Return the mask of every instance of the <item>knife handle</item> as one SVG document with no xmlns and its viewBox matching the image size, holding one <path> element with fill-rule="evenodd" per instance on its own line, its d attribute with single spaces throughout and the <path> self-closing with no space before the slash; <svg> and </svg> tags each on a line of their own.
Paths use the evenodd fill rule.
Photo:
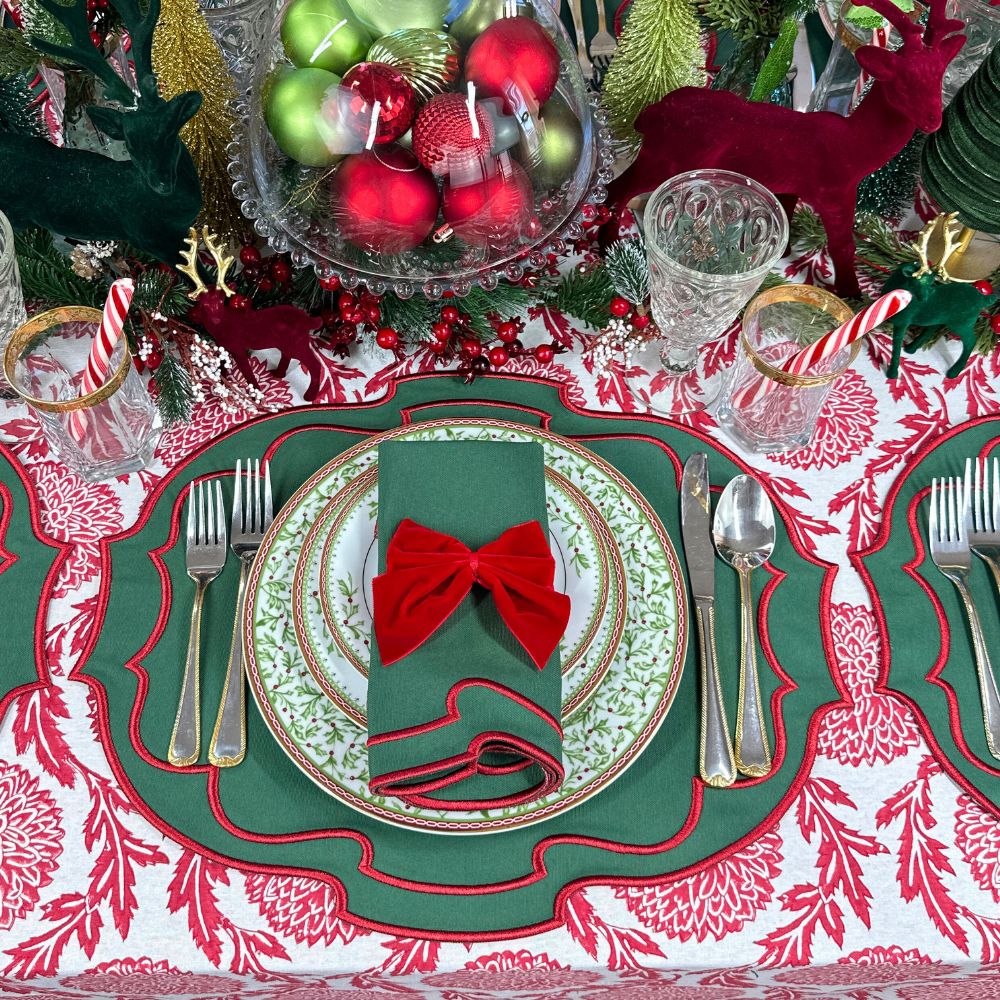
<svg viewBox="0 0 1000 1000">
<path fill-rule="evenodd" d="M 696 605 L 696 617 L 698 630 L 702 702 L 701 710 L 700 755 L 699 762 L 701 779 L 711 787 L 723 788 L 732 785 L 736 776 L 735 760 L 722 698 L 722 690 L 716 655 L 714 603 L 704 602 Z"/>
</svg>

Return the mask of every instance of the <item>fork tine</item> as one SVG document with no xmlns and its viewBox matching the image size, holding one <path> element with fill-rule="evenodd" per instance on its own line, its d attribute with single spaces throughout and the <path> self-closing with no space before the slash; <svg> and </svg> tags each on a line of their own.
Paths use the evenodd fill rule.
<svg viewBox="0 0 1000 1000">
<path fill-rule="evenodd" d="M 221 487 L 221 481 L 217 478 L 215 481 L 215 496 L 216 508 L 215 531 L 215 544 L 220 545 L 225 544 L 224 513 L 224 506 Z"/>
<path fill-rule="evenodd" d="M 205 485 L 207 512 L 204 535 L 206 545 L 214 544 L 215 536 L 216 533 L 215 528 L 214 505 L 212 495 L 211 482 Z"/>
<path fill-rule="evenodd" d="M 270 465 L 269 461 L 265 461 L 264 467 L 265 481 L 264 510 L 264 529 L 268 529 L 273 521 L 273 509 L 272 490 L 270 472 Z"/>
<path fill-rule="evenodd" d="M 234 536 L 242 532 L 242 478 L 241 461 L 237 460 L 234 482 L 234 492 L 232 516 L 231 522 L 232 526 L 231 531 Z"/>
<path fill-rule="evenodd" d="M 928 532 L 932 545 L 936 544 L 939 540 L 938 533 L 938 521 L 937 512 L 938 496 L 937 479 L 933 477 L 931 485 L 929 521 Z"/>
<path fill-rule="evenodd" d="M 248 478 L 249 479 L 248 486 L 250 495 L 247 531 L 251 533 L 256 533 L 258 529 L 258 508 L 259 486 L 259 468 L 255 469 L 252 463 L 252 459 L 247 458 Z"/>
<path fill-rule="evenodd" d="M 1000 459 L 994 457 L 992 461 L 993 474 L 992 497 L 992 530 L 997 531 L 1000 527 Z"/>
<path fill-rule="evenodd" d="M 197 541 L 198 545 L 205 545 L 205 524 L 206 516 L 204 488 L 203 482 L 199 482 L 197 487 L 198 495 Z"/>
</svg>

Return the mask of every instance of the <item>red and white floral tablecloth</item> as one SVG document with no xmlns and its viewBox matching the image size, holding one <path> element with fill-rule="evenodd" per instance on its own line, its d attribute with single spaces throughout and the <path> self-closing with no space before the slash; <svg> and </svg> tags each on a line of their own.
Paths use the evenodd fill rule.
<svg viewBox="0 0 1000 1000">
<path fill-rule="evenodd" d="M 905 362 L 899 382 L 888 386 L 882 372 L 890 342 L 882 335 L 835 388 L 811 450 L 778 458 L 749 457 L 793 511 L 804 546 L 840 567 L 834 586 L 831 627 L 840 679 L 853 704 L 823 716 L 814 768 L 790 810 L 760 839 L 698 875 L 655 888 L 581 889 L 571 898 L 565 925 L 536 937 L 474 945 L 402 939 L 364 931 L 339 919 L 332 888 L 305 878 L 230 870 L 160 836 L 134 809 L 112 777 L 95 730 L 87 685 L 67 679 L 94 623 L 100 572 L 99 539 L 130 526 L 146 494 L 171 464 L 251 414 L 227 415 L 217 401 L 198 405 L 192 424 L 167 432 L 149 471 L 117 481 L 87 486 L 51 456 L 37 426 L 19 404 L 0 404 L 0 433 L 38 485 L 45 531 L 72 546 L 51 597 L 45 646 L 48 683 L 13 700 L 0 727 L 0 996 L 261 998 L 351 1000 L 406 996 L 627 997 L 672 1000 L 742 997 L 922 996 L 933 982 L 937 1000 L 1000 996 L 1000 914 L 1000 821 L 985 813 L 938 768 L 905 704 L 876 690 L 880 648 L 866 590 L 846 554 L 872 541 L 887 491 L 908 456 L 951 426 L 1000 409 L 1000 357 L 976 360 L 961 377 L 946 385 L 941 375 L 957 345 L 944 344 Z M 524 342 L 555 338 L 577 348 L 542 374 L 526 361 L 519 371 L 565 380 L 575 401 L 591 407 L 637 408 L 618 374 L 595 379 L 578 351 L 585 337 L 560 315 L 535 314 Z M 330 358 L 318 403 L 377 399 L 395 375 L 433 367 L 431 354 L 384 368 L 387 353 L 378 357 Z M 277 381 L 259 364 L 269 408 L 300 404 L 304 378 Z M 790 264 L 790 275 L 822 279 L 827 263 L 815 256 Z M 732 339 L 715 350 L 720 365 L 731 357 Z M 712 433 L 712 418 L 701 416 L 698 425 Z"/>
</svg>

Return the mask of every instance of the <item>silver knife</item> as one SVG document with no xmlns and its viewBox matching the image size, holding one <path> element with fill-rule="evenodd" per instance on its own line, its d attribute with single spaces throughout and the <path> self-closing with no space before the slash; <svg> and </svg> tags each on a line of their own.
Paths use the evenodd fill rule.
<svg viewBox="0 0 1000 1000">
<path fill-rule="evenodd" d="M 684 467 L 681 488 L 681 513 L 682 533 L 698 633 L 702 700 L 699 762 L 701 779 L 713 787 L 728 787 L 734 782 L 736 774 L 734 755 L 724 708 L 715 647 L 714 584 L 715 552 L 711 538 L 711 508 L 707 453 L 699 452 L 691 455 Z"/>
</svg>

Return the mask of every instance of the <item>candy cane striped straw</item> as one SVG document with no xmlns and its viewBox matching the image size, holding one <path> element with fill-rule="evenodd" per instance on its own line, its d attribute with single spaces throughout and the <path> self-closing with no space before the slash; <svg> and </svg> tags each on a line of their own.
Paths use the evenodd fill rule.
<svg viewBox="0 0 1000 1000">
<path fill-rule="evenodd" d="M 867 71 L 862 69 L 856 82 L 850 105 L 850 111 L 854 110 L 860 102 L 866 88 L 871 78 Z M 873 30 L 870 45 L 879 48 L 887 48 L 892 28 L 881 26 Z"/>
<path fill-rule="evenodd" d="M 791 375 L 804 375 L 819 361 L 833 357 L 841 350 L 870 333 L 888 319 L 900 312 L 910 303 L 912 296 L 908 291 L 897 289 L 882 296 L 843 324 L 788 359 L 779 366 L 781 371 Z M 768 378 L 762 378 L 755 384 L 749 384 L 734 394 L 732 403 L 739 408 L 744 408 L 754 405 L 778 387 L 778 383 Z"/>
<path fill-rule="evenodd" d="M 112 283 L 105 303 L 99 328 L 91 346 L 81 385 L 80 396 L 86 396 L 100 388 L 107 379 L 114 349 L 122 335 L 126 315 L 134 293 L 134 284 L 131 278 L 119 278 Z M 86 431 L 86 422 L 80 409 L 71 412 L 70 422 L 71 430 L 77 441 L 81 442 Z"/>
</svg>

